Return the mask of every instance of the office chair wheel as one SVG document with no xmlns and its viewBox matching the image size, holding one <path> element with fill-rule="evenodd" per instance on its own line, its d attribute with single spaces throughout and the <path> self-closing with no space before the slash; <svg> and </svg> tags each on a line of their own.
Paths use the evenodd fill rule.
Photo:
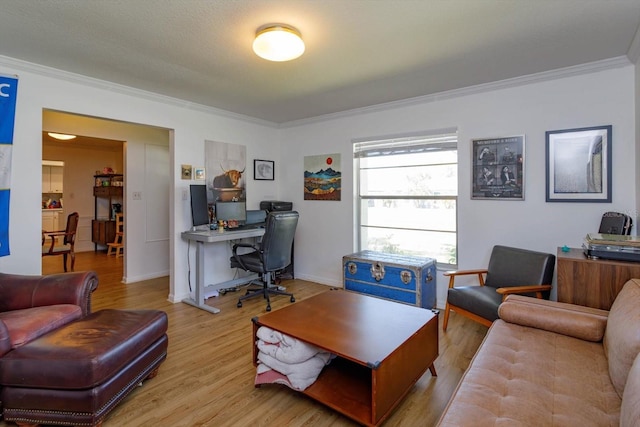
<svg viewBox="0 0 640 427">
<path fill-rule="evenodd" d="M 272 311 L 271 310 L 271 306 L 269 305 L 267 305 L 266 310 L 268 312 Z"/>
<path fill-rule="evenodd" d="M 240 301 L 238 301 L 237 306 L 239 308 L 243 307 L 242 306 L 242 302 Z"/>
<path fill-rule="evenodd" d="M 295 302 L 295 298 L 292 296 L 291 295 L 290 302 L 294 303 Z"/>
</svg>

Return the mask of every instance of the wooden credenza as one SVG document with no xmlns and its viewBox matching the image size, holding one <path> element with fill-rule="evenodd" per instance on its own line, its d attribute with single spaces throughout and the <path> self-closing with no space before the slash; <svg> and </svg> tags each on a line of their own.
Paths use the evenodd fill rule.
<svg viewBox="0 0 640 427">
<path fill-rule="evenodd" d="M 92 241 L 96 244 L 105 245 L 114 241 L 116 233 L 116 222 L 111 220 L 94 219 L 92 222 Z"/>
<path fill-rule="evenodd" d="M 562 252 L 561 248 L 557 249 L 557 297 L 558 301 L 602 309 L 609 310 L 613 302 L 625 283 L 632 278 L 640 278 L 640 263 L 600 259 L 589 259 L 584 255 L 583 250 L 573 248 L 568 252 Z"/>
</svg>

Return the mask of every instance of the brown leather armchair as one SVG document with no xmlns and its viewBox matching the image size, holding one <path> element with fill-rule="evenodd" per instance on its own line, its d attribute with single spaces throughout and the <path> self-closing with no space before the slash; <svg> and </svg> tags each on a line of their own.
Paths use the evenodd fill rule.
<svg viewBox="0 0 640 427">
<path fill-rule="evenodd" d="M 0 357 L 12 350 L 70 322 L 85 317 L 91 313 L 91 293 L 97 288 L 98 282 L 97 275 L 92 271 L 55 274 L 45 276 L 23 275 L 0 273 Z"/>
<path fill-rule="evenodd" d="M 446 332 L 450 311 L 454 311 L 488 327 L 499 317 L 498 308 L 506 296 L 510 294 L 518 294 L 548 299 L 551 288 L 556 255 L 517 248 L 497 245 L 493 247 L 488 267 L 484 269 L 449 271 L 443 274 L 449 278 L 449 286 L 442 328 Z M 466 275 L 477 276 L 479 285 L 463 286 L 455 287 L 455 278 Z"/>
</svg>

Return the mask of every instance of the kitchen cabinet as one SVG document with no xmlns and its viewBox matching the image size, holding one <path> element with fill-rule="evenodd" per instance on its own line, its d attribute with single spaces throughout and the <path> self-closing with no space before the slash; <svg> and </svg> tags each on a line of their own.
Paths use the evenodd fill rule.
<svg viewBox="0 0 640 427">
<path fill-rule="evenodd" d="M 42 193 L 63 193 L 63 166 L 56 166 L 42 165 Z"/>
<path fill-rule="evenodd" d="M 46 231 L 57 231 L 59 222 L 59 213 L 56 211 L 48 211 L 44 210 L 46 211 L 42 211 L 42 229 Z"/>
</svg>

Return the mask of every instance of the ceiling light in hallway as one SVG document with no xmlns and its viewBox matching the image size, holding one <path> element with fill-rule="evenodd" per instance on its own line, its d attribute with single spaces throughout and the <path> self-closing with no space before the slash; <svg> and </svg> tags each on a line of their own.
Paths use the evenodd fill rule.
<svg viewBox="0 0 640 427">
<path fill-rule="evenodd" d="M 64 134 L 49 132 L 48 131 L 48 135 L 53 138 L 55 139 L 62 140 L 71 140 L 76 138 L 76 135 Z"/>
</svg>

